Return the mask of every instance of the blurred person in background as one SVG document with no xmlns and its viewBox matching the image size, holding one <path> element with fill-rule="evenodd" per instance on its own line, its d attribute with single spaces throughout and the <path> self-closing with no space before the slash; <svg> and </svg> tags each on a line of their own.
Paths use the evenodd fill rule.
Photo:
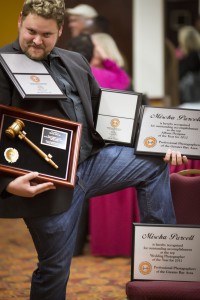
<svg viewBox="0 0 200 300">
<path fill-rule="evenodd" d="M 90 63 L 93 57 L 94 49 L 94 45 L 92 40 L 89 34 L 83 33 L 82 33 L 77 36 L 72 38 L 67 42 L 67 47 L 66 45 L 67 50 L 73 51 L 79 53 L 85 57 L 89 63 Z"/>
<path fill-rule="evenodd" d="M 88 30 L 93 26 L 93 22 L 96 17 L 98 16 L 98 11 L 97 13 L 96 9 L 89 5 L 85 4 L 80 4 L 73 8 L 70 8 L 66 9 L 66 13 L 68 18 L 68 26 L 70 31 L 71 37 L 73 37 L 77 36 L 82 33 L 88 33 Z"/>
<path fill-rule="evenodd" d="M 129 90 L 131 87 L 131 81 L 129 76 L 126 71 L 125 61 L 115 41 L 110 34 L 103 33 L 95 33 L 91 35 L 94 46 L 94 50 L 93 57 L 90 63 L 92 68 L 93 73 L 100 86 L 100 87 L 107 88 L 123 90 Z"/>
<path fill-rule="evenodd" d="M 99 14 L 95 8 L 89 5 L 85 4 L 81 4 L 74 7 L 75 8 L 70 8 L 66 9 L 66 13 L 68 20 L 68 25 L 70 32 L 72 38 L 76 37 L 82 33 L 91 35 L 97 33 L 105 33 L 109 35 L 110 35 L 110 23 L 108 19 L 104 16 Z M 116 48 L 118 48 L 117 45 L 114 45 L 115 41 L 111 41 L 112 37 L 111 35 L 110 38 L 105 36 L 101 36 L 101 42 L 102 42 L 104 46 L 105 44 L 102 39 L 107 39 L 107 41 L 112 48 L 115 54 L 116 52 Z M 129 70 L 127 62 L 125 58 L 126 57 L 123 57 L 124 65 L 127 72 Z M 110 50 L 109 55 L 112 54 Z M 119 48 L 117 51 L 119 52 Z"/>
<path fill-rule="evenodd" d="M 180 29 L 178 36 L 179 43 L 181 51 L 182 51 L 183 55 L 182 59 L 180 60 L 179 69 L 179 75 L 181 79 L 188 71 L 195 71 L 199 70 L 199 66 L 200 60 L 199 61 L 200 41 L 200 35 L 198 31 L 192 26 L 185 26 Z"/>
<path fill-rule="evenodd" d="M 125 69 L 125 64 L 123 56 L 122 56 L 116 43 L 113 38 L 109 34 L 103 33 L 97 33 L 90 35 L 83 33 L 78 36 L 72 38 L 68 41 L 67 45 L 67 49 L 73 51 L 77 52 L 81 54 L 86 57 L 91 66 L 92 72 L 95 78 L 99 84 L 101 88 L 109 88 L 113 89 L 126 90 L 130 88 L 131 82 L 130 78 Z"/>
<path fill-rule="evenodd" d="M 67 9 L 66 12 L 68 19 L 68 25 L 71 35 L 71 37 L 75 37 L 81 34 L 82 33 L 93 34 L 91 33 L 101 32 L 110 33 L 110 24 L 108 19 L 104 16 L 99 14 L 96 10 L 96 9 L 91 6 L 85 4 L 81 4 L 77 6 L 76 7 Z"/>
<path fill-rule="evenodd" d="M 178 36 L 179 43 L 183 56 L 179 61 L 179 81 L 180 99 L 181 103 L 190 102 L 200 102 L 200 35 L 198 31 L 192 26 L 185 26 L 180 29 Z"/>
</svg>

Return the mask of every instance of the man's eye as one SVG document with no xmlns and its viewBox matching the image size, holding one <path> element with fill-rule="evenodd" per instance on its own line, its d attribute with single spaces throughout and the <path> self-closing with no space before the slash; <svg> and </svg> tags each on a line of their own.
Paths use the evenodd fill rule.
<svg viewBox="0 0 200 300">
<path fill-rule="evenodd" d="M 34 35 L 35 33 L 35 31 L 34 30 L 30 30 L 29 28 L 28 32 L 29 30 L 29 34 Z"/>
<path fill-rule="evenodd" d="M 46 38 L 50 37 L 52 35 L 49 33 L 45 33 L 44 36 Z"/>
</svg>

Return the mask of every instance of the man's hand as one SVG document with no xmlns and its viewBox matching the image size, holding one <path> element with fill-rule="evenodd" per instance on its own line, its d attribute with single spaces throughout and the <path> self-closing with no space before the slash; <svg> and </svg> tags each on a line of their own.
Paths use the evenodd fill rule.
<svg viewBox="0 0 200 300">
<path fill-rule="evenodd" d="M 38 172 L 32 172 L 22 176 L 18 177 L 9 183 L 6 189 L 6 191 L 14 195 L 24 197 L 33 197 L 36 195 L 49 190 L 54 189 L 56 188 L 53 183 L 49 182 L 41 183 L 37 183 L 36 180 L 35 181 L 33 180 L 38 178 Z"/>
<path fill-rule="evenodd" d="M 168 163 L 169 162 L 173 165 L 178 165 L 187 164 L 188 160 L 186 156 L 182 156 L 180 152 L 178 151 L 174 151 L 170 149 L 166 152 L 165 158 L 164 156 L 164 161 Z"/>
</svg>

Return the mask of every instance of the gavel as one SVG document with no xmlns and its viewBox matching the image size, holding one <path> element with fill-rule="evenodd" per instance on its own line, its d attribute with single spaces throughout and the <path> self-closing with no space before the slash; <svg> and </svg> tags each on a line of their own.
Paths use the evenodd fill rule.
<svg viewBox="0 0 200 300">
<path fill-rule="evenodd" d="M 8 137 L 14 139 L 16 135 L 17 137 L 18 135 L 19 139 L 23 140 L 40 155 L 46 161 L 56 169 L 58 169 L 58 167 L 52 160 L 52 155 L 50 154 L 46 154 L 30 140 L 26 137 L 26 132 L 22 130 L 25 126 L 24 122 L 22 120 L 18 119 L 16 119 L 14 123 L 10 126 L 6 130 L 5 132 Z"/>
</svg>

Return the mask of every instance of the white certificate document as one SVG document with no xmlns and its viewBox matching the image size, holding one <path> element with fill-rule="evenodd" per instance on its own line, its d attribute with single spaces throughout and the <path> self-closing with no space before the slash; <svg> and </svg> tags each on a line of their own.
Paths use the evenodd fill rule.
<svg viewBox="0 0 200 300">
<path fill-rule="evenodd" d="M 135 120 L 123 118 L 107 116 L 103 115 L 99 115 L 99 119 L 97 130 L 103 136 L 105 140 L 127 143 L 131 143 L 132 134 L 133 128 L 133 121 Z"/>
<path fill-rule="evenodd" d="M 48 71 L 40 61 L 35 61 L 30 59 L 24 54 L 3 53 L 2 53 L 1 55 L 5 61 L 7 65 L 10 69 L 12 73 L 31 73 L 44 74 L 48 74 Z"/>
<path fill-rule="evenodd" d="M 98 131 L 105 141 L 111 142 L 118 143 L 132 144 L 134 134 L 135 126 L 135 119 L 139 101 L 139 94 L 135 94 L 131 92 L 130 93 L 121 91 L 109 90 L 103 89 L 101 95 L 100 104 L 98 114 L 96 129 Z"/>
<path fill-rule="evenodd" d="M 114 116 L 126 118 L 134 119 L 137 102 L 138 95 L 123 93 L 124 92 L 119 93 L 113 92 L 102 91 L 101 100 L 99 110 L 99 114 L 102 115 Z"/>
<path fill-rule="evenodd" d="M 57 95 L 61 95 L 63 94 L 51 76 L 47 74 L 48 75 L 44 75 L 36 74 L 38 75 L 31 74 L 33 75 L 27 74 L 15 74 L 14 76 L 21 87 L 24 90 L 25 94 L 34 95 L 51 95 L 55 94 Z"/>
<path fill-rule="evenodd" d="M 141 153 L 164 154 L 169 149 L 180 151 L 182 155 L 186 155 L 191 158 L 200 157 L 200 110 L 185 109 L 171 108 L 149 107 L 148 106 L 143 108 L 143 113 L 137 140 L 135 150 L 136 148 L 136 153 Z"/>
<path fill-rule="evenodd" d="M 45 99 L 66 99 L 66 95 L 62 92 L 47 69 L 41 61 L 36 61 L 29 58 L 24 54 L 0 53 L 0 62 L 8 75 L 12 81 L 14 85 L 21 95 L 24 100 L 29 98 L 34 99 L 40 98 Z"/>
<path fill-rule="evenodd" d="M 132 270 L 132 280 L 138 279 L 139 280 L 160 280 L 183 281 L 200 281 L 200 262 L 199 258 L 200 244 L 200 226 L 186 226 L 176 225 L 172 226 L 166 225 L 138 224 L 134 224 L 133 240 Z"/>
</svg>

